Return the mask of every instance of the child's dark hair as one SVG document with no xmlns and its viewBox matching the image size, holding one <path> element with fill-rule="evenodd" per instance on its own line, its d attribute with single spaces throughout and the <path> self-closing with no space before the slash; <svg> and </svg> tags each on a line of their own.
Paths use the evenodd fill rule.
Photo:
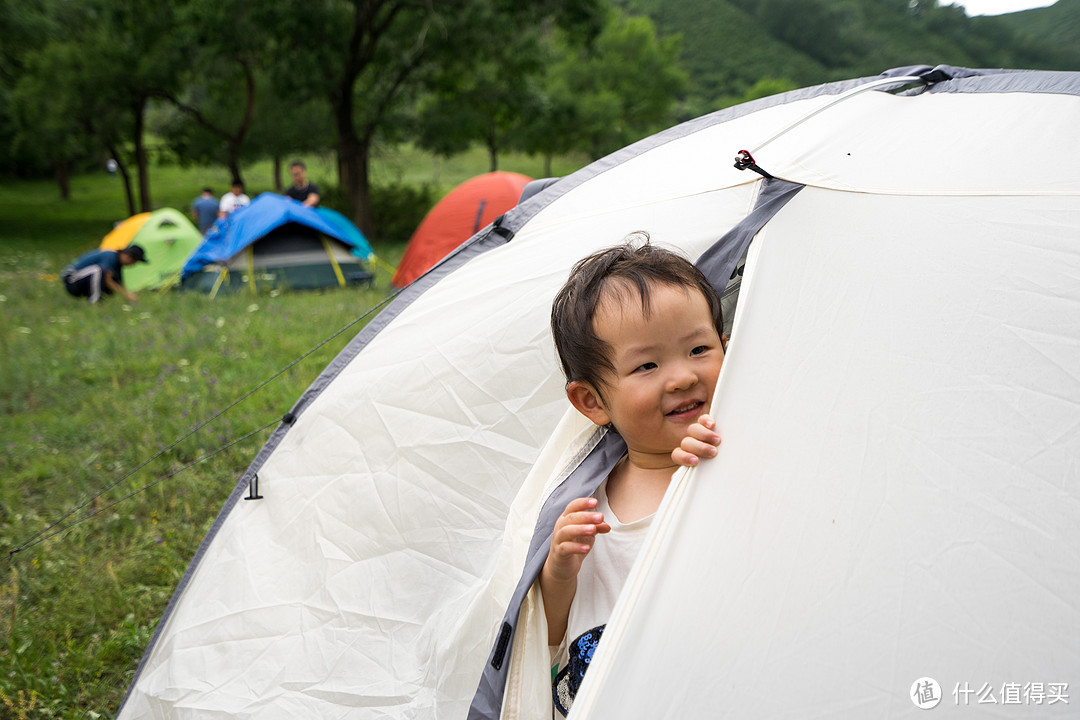
<svg viewBox="0 0 1080 720">
<path fill-rule="evenodd" d="M 551 326 L 556 347 L 567 383 L 578 381 L 588 382 L 599 394 L 605 384 L 604 374 L 615 370 L 610 356 L 611 346 L 595 334 L 593 321 L 606 292 L 613 291 L 631 299 L 635 289 L 646 315 L 650 312 L 650 288 L 658 284 L 700 291 L 708 303 L 718 335 L 723 335 L 723 321 L 720 297 L 701 271 L 688 260 L 672 251 L 649 244 L 647 234 L 639 232 L 629 236 L 623 244 L 594 253 L 575 264 L 566 283 L 555 297 L 552 307 Z M 644 237 L 645 243 L 635 242 L 634 237 Z"/>
</svg>

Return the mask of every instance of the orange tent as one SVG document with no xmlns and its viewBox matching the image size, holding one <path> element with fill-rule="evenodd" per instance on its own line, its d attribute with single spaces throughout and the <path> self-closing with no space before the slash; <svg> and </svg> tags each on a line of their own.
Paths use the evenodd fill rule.
<svg viewBox="0 0 1080 720">
<path fill-rule="evenodd" d="M 516 205 L 523 189 L 533 179 L 524 175 L 512 172 L 496 171 L 475 177 L 460 184 L 435 205 L 424 218 L 410 239 L 392 282 L 395 287 L 404 287 L 428 270 L 444 257 L 497 217 Z"/>
</svg>

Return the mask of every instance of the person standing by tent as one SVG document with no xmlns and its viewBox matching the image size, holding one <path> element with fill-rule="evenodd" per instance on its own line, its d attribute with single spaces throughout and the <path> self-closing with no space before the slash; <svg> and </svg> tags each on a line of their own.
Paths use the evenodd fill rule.
<svg viewBox="0 0 1080 720">
<path fill-rule="evenodd" d="M 191 205 L 192 216 L 195 221 L 200 233 L 205 234 L 217 218 L 219 210 L 219 202 L 215 197 L 212 188 L 208 187 L 204 187 L 199 197 L 195 198 Z"/>
<path fill-rule="evenodd" d="M 239 208 L 244 207 L 250 204 L 250 197 L 244 193 L 244 185 L 242 181 L 238 179 L 233 179 L 229 192 L 222 196 L 219 205 L 218 214 L 218 218 L 222 218 L 227 216 Z"/>
<path fill-rule="evenodd" d="M 142 247 L 136 244 L 118 251 L 95 249 L 80 256 L 61 271 L 61 277 L 69 294 L 78 297 L 86 297 L 90 305 L 99 301 L 103 294 L 111 294 L 117 292 L 124 295 L 129 302 L 136 302 L 138 297 L 124 286 L 122 280 L 122 268 L 138 262 L 148 262 Z"/>
<path fill-rule="evenodd" d="M 572 405 L 589 420 L 618 434 L 626 444 L 625 453 L 591 496 L 572 500 L 555 523 L 548 555 L 538 576 L 550 646 L 557 661 L 552 682 L 552 697 L 556 711 L 567 714 L 615 603 L 678 463 L 674 454 L 694 424 L 709 408 L 726 349 L 720 298 L 702 273 L 691 262 L 672 252 L 646 244 L 626 244 L 594 254 L 577 263 L 553 303 L 551 324 L 557 350 L 567 382 L 566 393 Z"/>
<path fill-rule="evenodd" d="M 290 165 L 289 171 L 294 183 L 285 191 L 285 195 L 300 202 L 305 205 L 311 207 L 317 206 L 321 200 L 318 186 L 310 182 L 307 177 L 305 164 L 299 160 L 295 160 Z"/>
</svg>

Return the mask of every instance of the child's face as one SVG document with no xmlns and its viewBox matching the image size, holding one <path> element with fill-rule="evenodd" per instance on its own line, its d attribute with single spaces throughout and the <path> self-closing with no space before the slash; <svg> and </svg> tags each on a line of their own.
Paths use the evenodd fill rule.
<svg viewBox="0 0 1080 720">
<path fill-rule="evenodd" d="M 709 409 L 715 386 L 724 358 L 724 351 L 705 298 L 697 289 L 659 285 L 650 289 L 651 313 L 645 317 L 639 298 L 625 302 L 620 293 L 610 293 L 595 316 L 594 328 L 598 336 L 610 345 L 615 372 L 606 374 L 602 400 L 596 399 L 600 415 L 593 420 L 603 425 L 604 416 L 616 427 L 631 452 L 654 454 L 664 461 L 686 436 L 688 427 Z"/>
</svg>

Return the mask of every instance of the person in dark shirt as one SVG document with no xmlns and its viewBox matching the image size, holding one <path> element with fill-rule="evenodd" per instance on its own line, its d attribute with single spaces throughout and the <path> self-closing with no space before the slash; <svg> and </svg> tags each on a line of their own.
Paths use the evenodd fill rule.
<svg viewBox="0 0 1080 720">
<path fill-rule="evenodd" d="M 309 207 L 316 207 L 320 201 L 320 192 L 318 186 L 310 182 L 307 177 L 305 164 L 299 160 L 290 163 L 290 174 L 293 179 L 293 184 L 285 191 L 285 195 L 300 202 Z"/>
<path fill-rule="evenodd" d="M 105 294 L 119 293 L 124 295 L 129 302 L 136 302 L 138 297 L 124 286 L 122 280 L 122 268 L 138 262 L 147 262 L 143 248 L 136 244 L 119 251 L 96 249 L 79 256 L 61 272 L 61 277 L 69 294 L 78 297 L 86 297 L 89 303 L 94 304 Z"/>
</svg>

